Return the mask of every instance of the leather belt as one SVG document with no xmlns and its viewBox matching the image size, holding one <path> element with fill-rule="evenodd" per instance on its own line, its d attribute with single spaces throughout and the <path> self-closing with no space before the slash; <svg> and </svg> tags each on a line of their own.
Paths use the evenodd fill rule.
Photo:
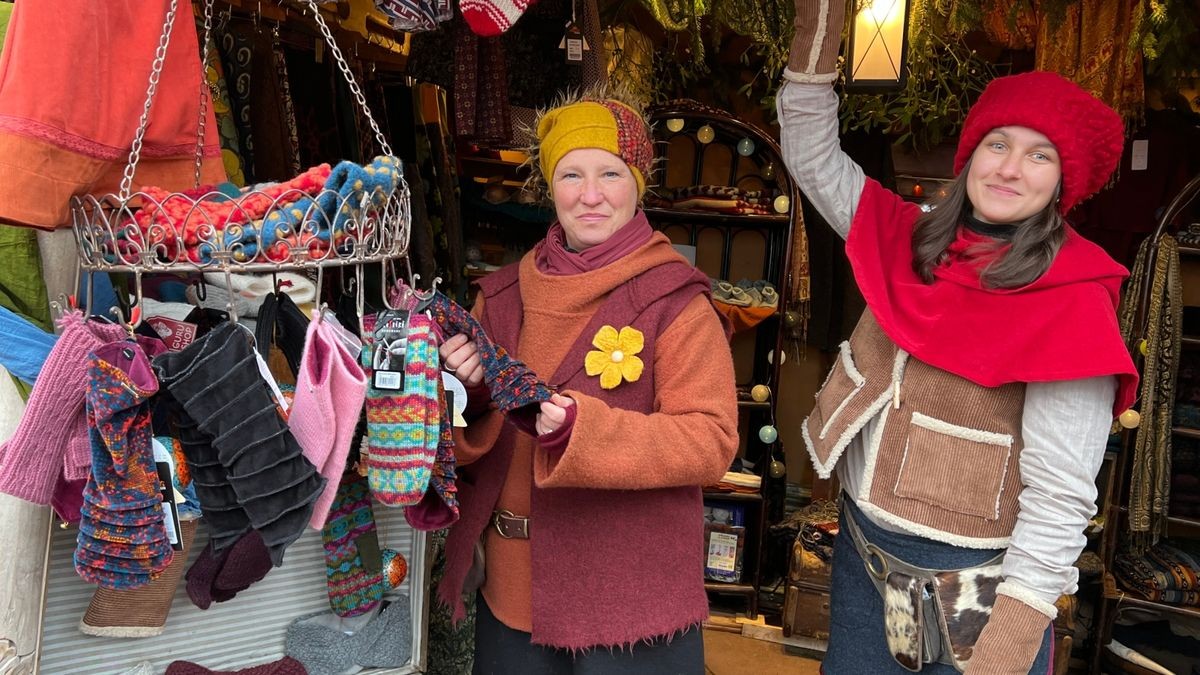
<svg viewBox="0 0 1200 675">
<path fill-rule="evenodd" d="M 498 510 L 493 513 L 492 519 L 492 525 L 501 537 L 508 539 L 529 539 L 529 517 L 518 516 L 506 510 Z"/>
</svg>

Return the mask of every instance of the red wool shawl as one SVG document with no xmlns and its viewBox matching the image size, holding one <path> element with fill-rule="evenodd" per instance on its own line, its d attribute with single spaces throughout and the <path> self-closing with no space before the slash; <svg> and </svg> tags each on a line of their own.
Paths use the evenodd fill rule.
<svg viewBox="0 0 1200 675">
<path fill-rule="evenodd" d="M 1097 246 L 1066 226 L 1066 239 L 1047 272 L 1029 285 L 1012 289 L 987 289 L 980 283 L 978 258 L 955 254 L 935 270 L 935 282 L 926 285 L 912 269 L 911 237 L 920 209 L 868 178 L 863 190 L 845 246 L 860 290 L 881 328 L 896 345 L 922 361 L 988 388 L 1014 382 L 1050 382 L 1115 374 L 1119 381 L 1113 415 L 1126 410 L 1134 400 L 1138 375 L 1119 330 L 1116 311 L 1122 282 L 1129 272 Z"/>
</svg>

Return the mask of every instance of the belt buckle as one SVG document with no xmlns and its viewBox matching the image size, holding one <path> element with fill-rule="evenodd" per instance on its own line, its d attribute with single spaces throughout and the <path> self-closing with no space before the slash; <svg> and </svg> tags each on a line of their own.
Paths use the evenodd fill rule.
<svg viewBox="0 0 1200 675">
<path fill-rule="evenodd" d="M 504 528 L 501 525 L 501 518 L 516 518 L 515 514 L 507 510 L 499 510 L 494 513 L 492 521 L 495 529 L 502 538 L 509 539 L 513 539 L 514 537 L 506 532 Z"/>
</svg>

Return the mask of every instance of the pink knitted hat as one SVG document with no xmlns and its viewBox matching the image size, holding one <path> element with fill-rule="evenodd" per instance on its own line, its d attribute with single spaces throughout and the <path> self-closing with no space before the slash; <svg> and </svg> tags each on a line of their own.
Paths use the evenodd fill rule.
<svg viewBox="0 0 1200 675">
<path fill-rule="evenodd" d="M 314 320 L 308 327 L 294 401 L 288 419 L 289 427 L 303 449 L 305 455 L 327 480 L 326 487 L 315 503 L 310 524 L 315 530 L 323 527 L 344 471 L 354 432 L 363 408 L 368 380 L 357 360 L 357 355 L 350 353 L 336 335 L 336 327 L 324 321 Z"/>
</svg>

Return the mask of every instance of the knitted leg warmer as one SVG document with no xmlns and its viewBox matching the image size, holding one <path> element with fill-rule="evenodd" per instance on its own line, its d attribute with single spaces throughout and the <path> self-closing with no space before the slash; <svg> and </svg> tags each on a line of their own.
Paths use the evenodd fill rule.
<svg viewBox="0 0 1200 675">
<path fill-rule="evenodd" d="M 224 324 L 182 351 L 164 355 L 155 361 L 161 380 L 195 423 L 198 430 L 210 436 L 212 448 L 253 528 L 261 534 L 275 565 L 281 564 L 284 550 L 301 535 L 312 514 L 313 503 L 323 490 L 325 481 L 303 455 L 299 445 L 277 412 L 270 390 L 258 371 L 257 362 L 245 331 L 233 324 Z"/>
<path fill-rule="evenodd" d="M 147 401 L 158 389 L 150 368 L 149 361 L 139 345 L 133 342 L 120 342 L 98 347 L 90 357 L 86 406 L 92 441 L 92 466 L 84 497 L 90 515 L 83 515 L 74 558 L 76 570 L 84 579 L 108 588 L 136 588 L 157 577 L 171 562 L 173 553 L 164 528 L 157 474 L 151 446 L 151 417 Z M 96 514 L 104 519 L 91 520 Z"/>
</svg>

